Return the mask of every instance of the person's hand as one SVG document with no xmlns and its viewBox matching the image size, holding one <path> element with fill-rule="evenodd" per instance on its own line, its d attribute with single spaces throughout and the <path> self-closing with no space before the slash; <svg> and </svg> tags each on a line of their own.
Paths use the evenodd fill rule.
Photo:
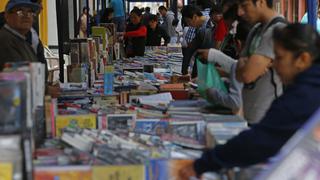
<svg viewBox="0 0 320 180">
<path fill-rule="evenodd" d="M 193 165 L 194 161 L 189 162 L 191 163 L 186 163 L 184 167 L 181 168 L 179 172 L 179 177 L 180 175 L 179 179 L 183 180 L 198 179 L 197 177 L 196 179 L 196 174 L 194 170 Z"/>
<path fill-rule="evenodd" d="M 50 85 L 48 86 L 47 87 L 47 94 L 51 96 L 52 98 L 56 98 L 60 96 L 61 92 L 59 85 L 52 85 L 54 86 Z"/>
<path fill-rule="evenodd" d="M 203 63 L 207 63 L 208 59 L 209 49 L 200 49 L 198 50 L 197 51 L 199 58 L 200 56 L 200 61 Z"/>
</svg>

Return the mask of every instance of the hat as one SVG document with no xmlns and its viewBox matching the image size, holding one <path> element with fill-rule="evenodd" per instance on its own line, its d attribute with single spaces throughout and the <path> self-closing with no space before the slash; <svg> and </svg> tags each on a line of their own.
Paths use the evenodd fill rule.
<svg viewBox="0 0 320 180">
<path fill-rule="evenodd" d="M 37 3 L 35 3 L 30 0 L 9 0 L 7 4 L 5 9 L 6 11 L 7 12 L 11 10 L 16 7 L 27 7 L 31 8 L 34 12 L 38 12 L 40 10 L 41 6 Z"/>
</svg>

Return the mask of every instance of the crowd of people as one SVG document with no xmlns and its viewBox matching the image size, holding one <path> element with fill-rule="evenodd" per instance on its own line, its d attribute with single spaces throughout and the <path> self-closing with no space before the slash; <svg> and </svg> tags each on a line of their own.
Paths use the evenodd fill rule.
<svg viewBox="0 0 320 180">
<path fill-rule="evenodd" d="M 182 49 L 183 55 L 182 74 L 190 74 L 192 78 L 197 78 L 197 71 L 195 59 L 199 59 L 203 63 L 214 63 L 217 69 L 229 79 L 229 89 L 227 93 L 211 88 L 207 89 L 208 99 L 230 108 L 235 113 L 242 114 L 249 124 L 250 129 L 243 132 L 226 143 L 205 151 L 201 157 L 181 170 L 181 176 L 187 178 L 191 176 L 201 176 L 204 172 L 215 171 L 236 166 L 243 167 L 258 163 L 266 162 L 270 157 L 274 156 L 287 141 L 308 119 L 320 106 L 320 38 L 318 32 L 309 25 L 296 23 L 290 24 L 273 9 L 273 0 L 225 0 L 220 4 L 211 4 L 208 13 L 208 5 L 203 5 L 202 9 L 194 4 L 184 6 L 181 10 L 183 30 Z M 177 26 L 177 15 L 163 6 L 158 7 L 159 15 L 151 14 L 150 8 L 145 8 L 145 12 L 137 7 L 132 9 L 127 20 L 125 18 L 124 5 L 115 0 L 110 0 L 110 6 L 103 11 L 100 21 L 102 23 L 115 23 L 118 32 L 123 32 L 126 57 L 144 56 L 145 46 L 155 46 L 166 45 L 178 37 Z M 41 10 L 41 2 L 28 0 L 8 0 L 3 17 L 5 22 L 0 31 L 0 41 L 5 43 L 0 43 L 0 69 L 2 69 L 5 62 L 17 62 L 27 60 L 34 62 L 43 62 L 43 49 L 42 44 L 32 26 L 35 18 Z M 79 36 L 84 38 L 88 34 L 87 15 L 89 9 L 85 8 L 79 18 Z"/>
</svg>

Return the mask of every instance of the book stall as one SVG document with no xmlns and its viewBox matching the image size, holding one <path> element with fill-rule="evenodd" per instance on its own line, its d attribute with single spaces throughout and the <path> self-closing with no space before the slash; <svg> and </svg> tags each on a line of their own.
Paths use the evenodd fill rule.
<svg viewBox="0 0 320 180">
<path fill-rule="evenodd" d="M 218 106 L 200 98 L 196 90 L 196 84 L 191 82 L 190 77 L 179 75 L 182 60 L 181 47 L 173 45 L 165 47 L 146 47 L 145 57 L 121 58 L 120 44 L 116 42 L 113 24 L 105 24 L 98 27 L 92 27 L 92 38 L 71 40 L 70 47 L 70 64 L 66 65 L 67 81 L 59 84 L 60 93 L 57 98 L 45 96 L 45 67 L 37 63 L 17 64 L 9 64 L 4 72 L 0 72 L 0 111 L 3 111 L 4 119 L 0 121 L 2 129 L 0 139 L 0 153 L 8 155 L 0 157 L 0 173 L 0 179 L 34 179 L 38 180 L 51 179 L 99 180 L 103 179 L 114 180 L 177 180 L 180 167 L 201 156 L 202 150 L 225 142 L 248 127 L 245 120 L 239 116 L 232 114 L 230 110 Z M 212 174 L 211 178 L 222 178 Z"/>
</svg>

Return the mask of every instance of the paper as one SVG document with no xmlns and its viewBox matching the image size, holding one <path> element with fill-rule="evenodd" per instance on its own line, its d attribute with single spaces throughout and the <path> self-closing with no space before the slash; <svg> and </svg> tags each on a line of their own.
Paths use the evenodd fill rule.
<svg viewBox="0 0 320 180">
<path fill-rule="evenodd" d="M 143 96 L 139 98 L 139 102 L 142 104 L 155 105 L 161 104 L 165 104 L 165 105 L 170 103 L 173 99 L 171 93 L 160 93 L 160 94 L 145 96 Z"/>
</svg>

